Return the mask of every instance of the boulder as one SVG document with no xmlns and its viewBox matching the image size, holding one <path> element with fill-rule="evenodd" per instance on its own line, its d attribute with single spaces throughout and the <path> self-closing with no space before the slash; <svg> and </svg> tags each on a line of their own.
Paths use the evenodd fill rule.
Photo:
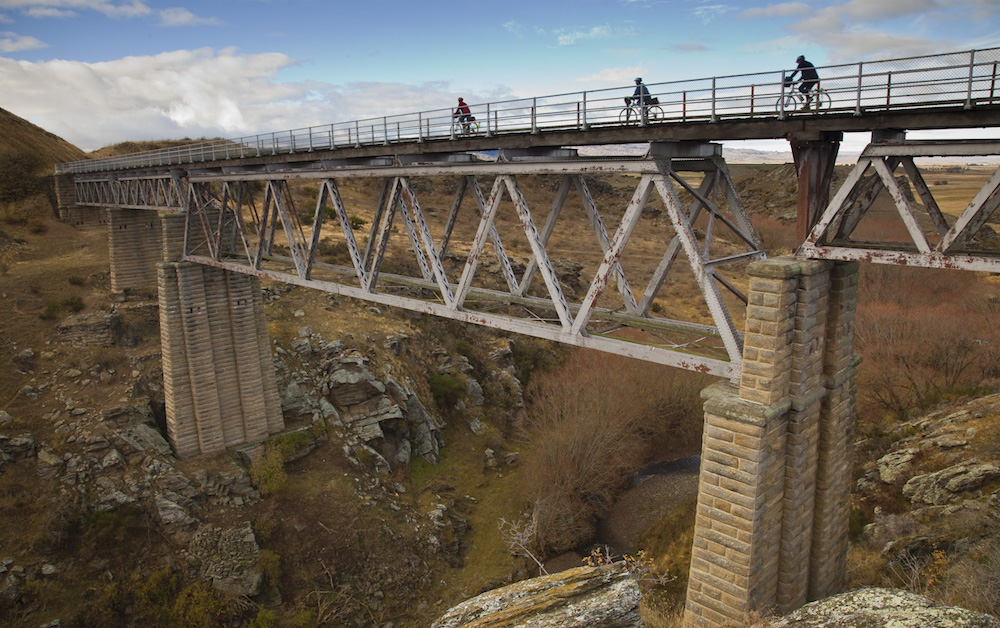
<svg viewBox="0 0 1000 628">
<path fill-rule="evenodd" d="M 839 627 L 878 628 L 891 626 L 901 628 L 1000 628 L 1000 621 L 988 615 L 960 608 L 939 605 L 928 597 L 904 591 L 875 588 L 865 588 L 841 594 L 810 603 L 784 617 L 766 624 L 767 628 L 832 628 Z"/>
<path fill-rule="evenodd" d="M 592 627 L 611 628 L 642 627 L 639 609 L 641 595 L 637 582 L 629 574 L 623 562 L 595 567 L 580 567 L 541 577 L 523 581 L 481 594 L 450 609 L 432 624 L 432 628 L 514 628 L 518 627 L 547 628 Z"/>
<path fill-rule="evenodd" d="M 199 529 L 192 540 L 189 550 L 191 554 L 201 560 L 199 576 L 210 581 L 219 592 L 231 599 L 257 596 L 261 591 L 265 575 L 257 566 L 260 550 L 250 523 L 245 521 L 241 526 L 229 529 L 223 529 L 208 525 Z"/>
<path fill-rule="evenodd" d="M 961 499 L 962 494 L 977 490 L 987 484 L 1000 478 L 1000 468 L 992 464 L 982 464 L 975 461 L 968 461 L 929 474 L 914 476 L 903 486 L 902 494 L 913 502 L 934 505 L 953 503 Z"/>
</svg>

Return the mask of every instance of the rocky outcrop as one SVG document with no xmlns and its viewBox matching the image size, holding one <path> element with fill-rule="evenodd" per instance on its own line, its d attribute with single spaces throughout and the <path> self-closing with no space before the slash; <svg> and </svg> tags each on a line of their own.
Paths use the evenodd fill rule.
<svg viewBox="0 0 1000 628">
<path fill-rule="evenodd" d="M 786 616 L 766 624 L 766 628 L 879 628 L 883 627 L 904 628 L 1000 628 L 1000 621 L 988 615 L 954 607 L 940 606 L 928 597 L 898 590 L 867 588 L 845 593 L 808 604 Z"/>
<path fill-rule="evenodd" d="M 580 567 L 541 577 L 523 581 L 484 593 L 452 608 L 432 624 L 432 628 L 515 628 L 519 627 L 546 628 L 596 627 L 609 628 L 642 627 L 639 609 L 641 596 L 637 582 L 630 575 L 623 562 L 595 567 Z"/>
<path fill-rule="evenodd" d="M 122 320 L 120 315 L 116 313 L 100 312 L 77 314 L 69 317 L 56 326 L 56 332 L 59 340 L 75 346 L 112 346 L 116 344 L 122 335 Z"/>
<path fill-rule="evenodd" d="M 231 599 L 256 596 L 260 593 L 264 579 L 263 572 L 257 566 L 260 550 L 250 523 L 245 521 L 241 526 L 230 529 L 223 529 L 208 525 L 201 527 L 194 536 L 186 554 L 189 565 L 197 570 L 199 577 L 212 583 L 215 588 Z"/>
<path fill-rule="evenodd" d="M 967 462 L 951 466 L 932 473 L 914 476 L 907 481 L 902 490 L 904 496 L 916 504 L 942 505 L 956 502 L 970 492 L 979 490 L 983 486 L 1000 478 L 1000 468 L 992 464 L 984 464 L 972 460 Z"/>
</svg>

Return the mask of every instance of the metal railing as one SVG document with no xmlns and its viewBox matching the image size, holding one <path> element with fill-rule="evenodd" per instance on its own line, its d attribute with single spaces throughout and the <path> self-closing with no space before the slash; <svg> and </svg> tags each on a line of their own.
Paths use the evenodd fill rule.
<svg viewBox="0 0 1000 628">
<path fill-rule="evenodd" d="M 932 55 L 817 67 L 823 89 L 831 96 L 831 107 L 811 115 L 837 112 L 858 115 L 868 112 L 952 105 L 969 109 L 978 105 L 1000 103 L 997 82 L 1000 47 Z M 450 139 L 460 136 L 461 127 L 455 124 L 453 107 L 282 131 L 56 165 L 57 175 L 202 163 L 230 159 Z M 775 71 L 648 84 L 662 111 L 653 119 L 632 120 L 632 124 L 651 125 L 752 118 L 782 119 L 791 114 L 782 104 L 784 78 L 791 70 Z M 480 126 L 475 136 L 539 133 L 621 125 L 623 98 L 633 94 L 630 86 L 469 105 Z"/>
</svg>

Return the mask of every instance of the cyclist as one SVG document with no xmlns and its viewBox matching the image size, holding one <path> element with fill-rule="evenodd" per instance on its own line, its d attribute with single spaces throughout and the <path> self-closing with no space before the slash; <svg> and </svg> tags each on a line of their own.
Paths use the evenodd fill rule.
<svg viewBox="0 0 1000 628">
<path fill-rule="evenodd" d="M 453 115 L 457 116 L 460 123 L 469 123 L 473 118 L 472 118 L 470 109 L 462 97 L 458 97 L 458 106 Z"/>
<path fill-rule="evenodd" d="M 627 107 L 635 105 L 639 106 L 643 123 L 647 121 L 648 106 L 658 103 L 658 99 L 652 97 L 646 86 L 644 84 L 641 77 L 636 77 L 635 80 L 636 87 L 633 96 L 624 99 Z"/>
<path fill-rule="evenodd" d="M 786 79 L 785 86 L 790 86 L 794 83 L 795 75 L 801 72 L 801 79 L 798 89 L 806 98 L 803 109 L 807 110 L 811 108 L 812 95 L 811 91 L 814 86 L 818 85 L 819 81 L 818 74 L 813 64 L 806 60 L 803 55 L 799 55 L 796 60 L 797 64 L 797 69 Z"/>
<path fill-rule="evenodd" d="M 636 104 L 645 107 L 649 102 L 651 96 L 647 88 L 643 83 L 641 77 L 636 77 L 635 82 L 636 86 L 635 91 L 631 99 L 631 104 Z"/>
</svg>

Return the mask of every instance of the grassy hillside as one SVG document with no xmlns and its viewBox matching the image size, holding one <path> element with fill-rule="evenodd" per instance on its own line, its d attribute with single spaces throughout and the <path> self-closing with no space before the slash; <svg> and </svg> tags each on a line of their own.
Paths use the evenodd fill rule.
<svg viewBox="0 0 1000 628">
<path fill-rule="evenodd" d="M 12 153 L 29 158 L 39 166 L 43 174 L 50 174 L 55 163 L 80 160 L 87 157 L 85 152 L 59 137 L 3 109 L 0 109 L 0 154 Z"/>
</svg>

